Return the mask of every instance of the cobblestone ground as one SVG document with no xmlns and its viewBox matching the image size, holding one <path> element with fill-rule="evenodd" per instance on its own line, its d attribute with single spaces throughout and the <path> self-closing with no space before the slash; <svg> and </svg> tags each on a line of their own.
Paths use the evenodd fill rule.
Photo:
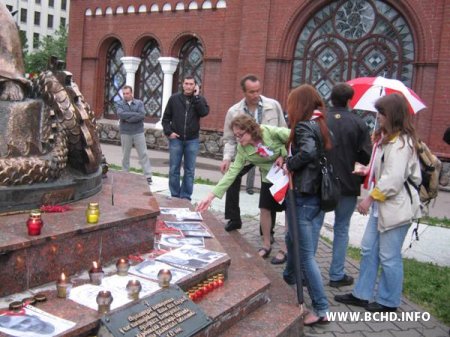
<svg viewBox="0 0 450 337">
<path fill-rule="evenodd" d="M 326 325 L 318 325 L 314 327 L 304 327 L 305 336 L 336 337 L 355 337 L 359 336 L 370 337 L 416 337 L 420 336 L 431 337 L 450 337 L 450 328 L 442 324 L 432 317 L 427 320 L 421 319 L 414 321 L 395 321 L 387 319 L 383 321 L 376 321 L 375 317 L 369 321 L 364 321 L 363 317 L 365 309 L 346 305 L 334 301 L 334 295 L 351 292 L 352 286 L 333 288 L 328 286 L 329 279 L 327 271 L 331 262 L 332 247 L 327 243 L 320 239 L 316 258 L 321 270 L 330 307 L 330 311 L 350 314 L 361 312 L 359 320 L 351 319 L 347 316 L 347 320 L 342 319 L 338 319 Z M 259 230 L 259 218 L 243 217 L 243 225 L 240 233 L 256 250 L 261 247 L 262 242 Z M 272 246 L 272 250 L 271 257 L 275 255 L 278 250 L 284 246 L 284 226 L 277 225 L 275 229 L 275 242 Z M 398 312 L 399 317 L 404 312 L 425 312 L 422 308 L 403 297 L 402 303 Z M 346 263 L 346 273 L 352 276 L 356 279 L 359 271 L 359 263 L 352 259 L 347 258 Z M 284 265 L 272 265 L 269 258 L 267 263 L 282 275 Z M 216 217 L 226 224 L 223 213 L 215 212 Z M 310 304 L 310 300 L 305 287 L 305 301 L 308 307 Z M 427 318 L 427 315 L 421 317 Z"/>
</svg>

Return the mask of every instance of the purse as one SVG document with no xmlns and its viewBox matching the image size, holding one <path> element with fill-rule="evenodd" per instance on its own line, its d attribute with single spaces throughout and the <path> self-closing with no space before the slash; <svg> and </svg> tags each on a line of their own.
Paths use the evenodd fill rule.
<svg viewBox="0 0 450 337">
<path fill-rule="evenodd" d="M 316 145 L 320 152 L 319 155 L 319 164 L 321 172 L 320 199 L 320 207 L 322 211 L 326 212 L 333 211 L 336 207 L 339 201 L 341 193 L 341 186 L 339 177 L 335 175 L 332 164 L 328 162 L 328 160 L 325 154 L 322 141 L 320 136 L 315 131 L 316 139 Z"/>
<path fill-rule="evenodd" d="M 328 212 L 334 210 L 338 204 L 341 192 L 341 187 L 339 177 L 335 176 L 332 165 L 328 163 L 327 159 L 323 154 L 319 160 L 322 178 L 321 180 L 320 197 L 320 207 L 324 212 Z"/>
</svg>

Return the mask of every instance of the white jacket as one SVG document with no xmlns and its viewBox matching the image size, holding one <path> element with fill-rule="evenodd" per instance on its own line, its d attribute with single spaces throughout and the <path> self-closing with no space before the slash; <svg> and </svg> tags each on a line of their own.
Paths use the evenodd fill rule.
<svg viewBox="0 0 450 337">
<path fill-rule="evenodd" d="M 244 98 L 229 109 L 226 115 L 224 124 L 223 133 L 224 150 L 223 153 L 223 160 L 233 160 L 236 154 L 236 148 L 237 144 L 231 126 L 232 120 L 241 113 L 245 113 L 244 106 L 245 108 L 245 98 Z M 283 127 L 287 127 L 286 122 L 284 118 L 283 111 L 279 102 L 273 99 L 260 95 L 263 107 L 261 124 Z"/>
<path fill-rule="evenodd" d="M 382 146 L 377 150 L 374 164 L 375 170 L 375 186 L 370 195 L 378 202 L 378 230 L 382 232 L 407 224 L 420 217 L 420 201 L 418 191 L 409 183 L 410 196 L 405 186 L 405 182 L 410 178 L 416 185 L 420 185 L 421 181 L 420 163 L 417 154 L 408 137 L 403 135 L 395 137 L 387 144 Z"/>
</svg>

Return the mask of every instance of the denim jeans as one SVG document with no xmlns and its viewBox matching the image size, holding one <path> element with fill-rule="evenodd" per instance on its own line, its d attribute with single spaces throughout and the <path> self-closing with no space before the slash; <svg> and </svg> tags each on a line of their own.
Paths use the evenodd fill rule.
<svg viewBox="0 0 450 337">
<path fill-rule="evenodd" d="M 349 229 L 350 221 L 356 205 L 357 200 L 357 196 L 341 196 L 334 212 L 335 216 L 333 231 L 333 243 L 332 260 L 329 272 L 330 281 L 340 281 L 345 275 L 344 267 L 346 254 L 349 238 Z M 325 212 L 321 211 L 320 215 L 314 219 L 313 231 L 317 231 L 316 236 L 320 236 L 320 231 L 324 220 Z M 317 252 L 317 243 L 313 250 Z"/>
<path fill-rule="evenodd" d="M 130 155 L 133 144 L 138 154 L 139 162 L 143 170 L 144 175 L 147 177 L 152 177 L 152 170 L 150 162 L 147 151 L 146 139 L 144 133 L 139 133 L 134 135 L 121 134 L 121 143 L 123 156 L 122 159 L 122 166 L 123 170 L 128 172 L 130 168 Z"/>
<path fill-rule="evenodd" d="M 170 166 L 169 173 L 169 187 L 172 197 L 183 198 L 190 200 L 193 192 L 193 187 L 195 175 L 195 171 L 196 159 L 199 148 L 199 139 L 188 140 L 169 139 Z M 180 186 L 180 173 L 181 163 L 182 159 L 184 164 L 183 167 L 184 172 L 182 182 Z"/>
<path fill-rule="evenodd" d="M 301 269 L 305 279 L 307 288 L 312 302 L 313 308 L 317 316 L 324 317 L 328 311 L 328 304 L 319 267 L 315 260 L 314 248 L 317 244 L 319 238 L 313 228 L 313 221 L 320 213 L 320 200 L 318 196 L 314 195 L 305 196 L 305 195 L 296 194 L 296 201 L 295 199 L 297 221 L 294 225 L 298 226 L 299 232 L 299 245 Z M 292 238 L 289 230 L 286 236 L 286 245 L 288 250 L 286 267 L 283 273 L 286 278 L 291 278 L 295 275 L 294 271 L 293 246 Z M 292 211 L 288 209 L 287 212 Z"/>
<path fill-rule="evenodd" d="M 380 233 L 377 228 L 378 218 L 371 212 L 369 220 L 365 230 L 361 245 L 361 260 L 359 277 L 353 289 L 353 295 L 358 298 L 370 301 L 374 298 L 377 303 L 390 307 L 399 307 L 401 300 L 403 277 L 403 265 L 401 251 L 404 240 L 410 226 L 410 224 L 405 225 Z M 376 295 L 375 290 L 379 266 L 381 266 L 381 270 Z"/>
</svg>

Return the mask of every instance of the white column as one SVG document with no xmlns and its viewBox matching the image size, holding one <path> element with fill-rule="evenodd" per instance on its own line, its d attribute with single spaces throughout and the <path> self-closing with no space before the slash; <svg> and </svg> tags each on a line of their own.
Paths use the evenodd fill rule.
<svg viewBox="0 0 450 337">
<path fill-rule="evenodd" d="M 179 60 L 178 58 L 168 57 L 159 57 L 158 60 L 159 61 L 164 75 L 163 80 L 163 88 L 162 105 L 161 118 L 156 125 L 156 127 L 161 128 L 161 120 L 168 101 L 171 95 L 172 95 L 173 77 L 174 72 L 176 71 Z"/>
<path fill-rule="evenodd" d="M 133 57 L 129 56 L 131 57 L 122 57 L 120 60 L 122 61 L 124 68 L 126 72 L 126 85 L 128 85 L 132 87 L 134 93 L 135 78 L 135 74 L 138 68 L 141 61 L 141 59 L 137 57 Z"/>
</svg>

